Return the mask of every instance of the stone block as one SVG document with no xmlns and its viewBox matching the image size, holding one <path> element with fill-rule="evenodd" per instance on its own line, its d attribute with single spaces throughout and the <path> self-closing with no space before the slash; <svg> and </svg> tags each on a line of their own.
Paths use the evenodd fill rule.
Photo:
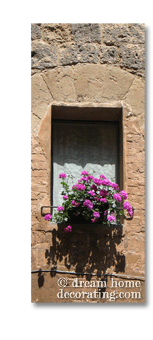
<svg viewBox="0 0 153 340">
<path fill-rule="evenodd" d="M 60 53 L 59 62 L 60 65 L 67 65 L 76 64 L 78 62 L 77 53 L 77 49 L 76 45 L 70 45 L 72 46 L 67 46 L 61 49 Z"/>
<path fill-rule="evenodd" d="M 88 43 L 94 42 L 101 43 L 101 32 L 100 25 L 98 24 L 72 24 L 72 32 L 74 39 L 77 43 L 77 44 Z"/>
<path fill-rule="evenodd" d="M 118 61 L 118 49 L 114 46 L 110 47 L 106 47 L 108 48 L 102 47 L 101 46 L 100 53 L 100 63 L 103 64 L 107 63 L 110 64 L 116 64 Z"/>
<path fill-rule="evenodd" d="M 129 104 L 132 109 L 132 112 L 136 115 L 138 115 L 140 113 L 144 112 L 145 108 L 145 86 L 144 82 L 140 79 L 135 78 L 125 97 L 125 100 L 127 104 Z"/>
<path fill-rule="evenodd" d="M 131 70 L 132 73 L 136 73 L 141 76 L 144 76 L 145 74 L 145 51 L 144 46 L 140 45 L 141 46 L 133 45 L 122 45 L 119 49 L 119 56 L 121 59 L 121 60 L 120 64 L 122 68 Z"/>
<path fill-rule="evenodd" d="M 78 58 L 79 62 L 84 63 L 92 63 L 96 64 L 98 60 L 97 47 L 94 45 L 88 44 L 84 44 L 86 45 L 81 45 L 78 49 Z"/>
<path fill-rule="evenodd" d="M 41 70 L 42 70 L 55 67 L 56 65 L 57 67 L 57 49 L 55 45 L 49 45 L 45 43 L 40 42 L 38 43 L 33 42 L 32 45 L 31 49 L 31 53 L 32 59 L 31 58 L 32 65 L 32 69 Z"/>
<path fill-rule="evenodd" d="M 57 45 L 57 43 L 59 44 L 72 41 L 73 39 L 71 29 L 71 24 L 62 24 L 45 23 L 43 24 L 42 25 L 42 39 L 45 41 L 50 44 L 55 42 Z"/>
<path fill-rule="evenodd" d="M 31 39 L 33 40 L 40 39 L 42 36 L 41 28 L 41 24 L 32 24 L 31 27 Z"/>
<path fill-rule="evenodd" d="M 122 45 L 124 43 L 128 43 L 143 44 L 145 40 L 145 29 L 143 23 L 142 25 L 136 24 L 104 24 L 103 27 L 103 35 L 104 43 L 109 46 L 114 46 L 112 45 L 118 46 Z"/>
<path fill-rule="evenodd" d="M 47 109 L 48 105 L 51 101 L 51 94 L 50 94 L 45 82 L 44 81 L 41 75 L 37 73 L 38 74 L 33 75 L 31 79 L 31 109 L 33 114 L 32 117 L 32 130 L 34 129 L 39 122 L 39 119 L 43 118 Z"/>
</svg>

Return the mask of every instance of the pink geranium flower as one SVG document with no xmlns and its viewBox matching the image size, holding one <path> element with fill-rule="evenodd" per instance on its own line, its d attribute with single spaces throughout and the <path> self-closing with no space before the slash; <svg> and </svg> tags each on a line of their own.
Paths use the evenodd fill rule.
<svg viewBox="0 0 153 340">
<path fill-rule="evenodd" d="M 95 196 L 95 192 L 91 190 L 87 192 L 92 196 Z"/>
<path fill-rule="evenodd" d="M 64 230 L 67 234 L 68 233 L 72 231 L 72 226 L 68 225 L 68 226 L 64 228 Z"/>
<path fill-rule="evenodd" d="M 72 200 L 71 203 L 73 206 L 78 207 L 79 205 L 79 203 L 76 203 L 75 200 Z"/>
<path fill-rule="evenodd" d="M 113 195 L 113 198 L 119 202 L 121 202 L 121 198 L 120 194 L 117 193 Z"/>
<path fill-rule="evenodd" d="M 86 171 L 82 171 L 81 175 L 87 175 L 90 174 Z"/>
<path fill-rule="evenodd" d="M 111 215 L 109 215 L 107 216 L 107 220 L 110 222 L 114 222 L 116 218 L 112 213 Z"/>
<path fill-rule="evenodd" d="M 117 183 L 110 182 L 110 186 L 115 190 L 119 190 L 119 187 Z"/>
<path fill-rule="evenodd" d="M 93 180 L 96 185 L 101 185 L 102 184 L 102 180 L 98 179 L 99 178 L 94 178 Z"/>
<path fill-rule="evenodd" d="M 59 178 L 66 178 L 68 176 L 66 174 L 62 173 L 60 175 L 59 173 Z"/>
<path fill-rule="evenodd" d="M 123 189 L 120 193 L 121 196 L 125 199 L 127 199 L 128 195 L 127 194 Z"/>
<path fill-rule="evenodd" d="M 107 178 L 102 180 L 102 185 L 109 186 L 110 184 L 110 182 Z"/>
<path fill-rule="evenodd" d="M 91 219 L 92 223 L 96 223 L 98 220 L 98 218 L 93 218 L 95 219 Z"/>
<path fill-rule="evenodd" d="M 100 215 L 99 212 L 95 211 L 93 214 L 94 217 L 98 219 L 99 217 L 100 219 Z"/>
<path fill-rule="evenodd" d="M 90 210 L 94 209 L 93 208 L 93 204 L 90 200 L 86 199 L 83 203 L 84 207 L 86 207 Z"/>
<path fill-rule="evenodd" d="M 101 198 L 100 201 L 101 202 L 107 203 L 107 202 L 106 198 Z"/>
<path fill-rule="evenodd" d="M 50 220 L 52 217 L 52 215 L 50 214 L 48 214 L 44 216 L 45 221 L 46 220 Z"/>
<path fill-rule="evenodd" d="M 125 209 L 129 209 L 127 210 L 131 209 L 131 206 L 129 202 L 127 201 L 123 203 L 123 208 Z"/>
<path fill-rule="evenodd" d="M 76 186 L 77 190 L 81 191 L 84 190 L 85 190 L 85 185 L 81 184 L 77 184 Z"/>
<path fill-rule="evenodd" d="M 66 199 L 64 200 L 68 199 L 68 196 L 67 195 L 63 195 L 63 199 Z"/>
<path fill-rule="evenodd" d="M 60 206 L 56 209 L 59 211 L 64 211 L 64 206 Z"/>
<path fill-rule="evenodd" d="M 108 193 L 109 192 L 104 189 L 103 189 L 101 190 L 100 191 L 100 196 L 103 196 L 105 198 L 107 195 Z"/>
<path fill-rule="evenodd" d="M 97 187 L 94 183 L 93 185 L 92 183 L 91 188 L 92 189 L 95 191 L 97 191 Z"/>
</svg>

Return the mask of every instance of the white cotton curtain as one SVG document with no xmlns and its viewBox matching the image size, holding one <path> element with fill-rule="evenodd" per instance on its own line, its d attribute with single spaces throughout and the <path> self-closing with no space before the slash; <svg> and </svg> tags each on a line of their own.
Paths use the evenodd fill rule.
<svg viewBox="0 0 153 340">
<path fill-rule="evenodd" d="M 112 123 L 94 122 L 83 122 L 53 121 L 52 151 L 52 199 L 53 197 L 52 205 L 57 206 L 62 203 L 61 190 L 62 192 L 61 180 L 58 178 L 60 173 L 65 173 L 68 175 L 73 175 L 75 179 L 67 179 L 70 185 L 76 184 L 82 171 L 85 170 L 94 175 L 94 177 L 98 177 L 103 174 L 112 181 L 117 181 L 118 161 L 118 126 Z"/>
</svg>

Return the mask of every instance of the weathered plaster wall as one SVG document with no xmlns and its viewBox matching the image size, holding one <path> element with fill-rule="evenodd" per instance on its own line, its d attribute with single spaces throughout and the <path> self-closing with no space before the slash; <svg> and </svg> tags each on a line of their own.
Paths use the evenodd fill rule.
<svg viewBox="0 0 153 340">
<path fill-rule="evenodd" d="M 124 274 L 139 276 L 144 276 L 144 266 L 145 256 L 144 247 L 145 243 L 144 198 L 145 165 L 144 160 L 144 140 L 145 82 L 144 78 L 145 72 L 144 66 L 145 42 L 145 29 L 143 24 L 32 24 L 32 80 L 31 85 L 32 97 L 32 198 L 32 269 L 49 269 L 56 264 L 58 269 L 67 270 L 68 252 L 61 251 L 61 258 L 57 257 L 60 241 L 58 240 L 56 251 L 54 242 L 57 237 L 56 230 L 52 231 L 41 215 L 40 210 L 41 206 L 50 204 L 50 170 L 51 110 L 51 105 L 73 105 L 123 107 L 123 142 L 124 164 L 124 189 L 129 193 L 129 201 L 135 208 L 134 220 L 125 222 L 123 232 L 124 236 L 119 242 L 115 242 L 115 254 L 108 265 L 108 272 L 114 272 L 123 273 L 122 262 L 117 270 L 113 258 L 117 261 L 117 252 L 121 256 L 118 262 L 124 260 Z M 32 301 L 45 302 L 62 302 L 55 298 L 58 290 L 57 281 L 60 275 L 52 277 L 47 273 L 40 277 L 44 285 L 39 289 L 39 279 L 38 274 L 32 274 Z M 83 267 L 83 255 L 80 259 L 81 268 L 85 270 L 89 266 Z M 72 260 L 71 270 L 76 268 L 76 262 Z M 97 259 L 97 268 L 101 267 Z M 69 247 L 66 240 L 65 248 Z M 143 302 L 144 298 L 143 290 L 143 300 L 134 302 Z M 99 257 L 104 255 L 100 252 Z M 99 252 L 102 250 L 99 245 Z M 81 238 L 85 237 L 81 233 Z M 101 243 L 102 248 L 105 245 Z"/>
</svg>

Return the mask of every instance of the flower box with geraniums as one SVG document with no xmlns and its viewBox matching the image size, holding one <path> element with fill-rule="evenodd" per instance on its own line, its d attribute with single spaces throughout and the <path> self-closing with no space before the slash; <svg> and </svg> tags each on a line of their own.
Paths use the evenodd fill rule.
<svg viewBox="0 0 153 340">
<path fill-rule="evenodd" d="M 63 197 L 63 201 L 62 205 L 57 208 L 57 212 L 52 216 L 49 214 L 45 215 L 44 219 L 59 223 L 65 224 L 64 231 L 68 233 L 72 231 L 72 225 L 75 224 L 87 224 L 85 225 L 96 224 L 107 225 L 109 226 L 114 223 L 119 223 L 121 215 L 125 217 L 124 212 L 125 208 L 131 218 L 133 215 L 133 210 L 131 206 L 128 201 L 124 201 L 127 199 L 127 194 L 124 190 L 120 191 L 118 184 L 112 182 L 103 175 L 100 175 L 98 179 L 88 173 L 87 171 L 83 171 L 80 176 L 81 176 L 77 184 L 75 184 L 70 188 L 66 182 L 66 178 L 73 176 L 62 173 L 58 176 L 62 180 L 61 183 L 63 187 L 62 195 Z M 122 200 L 123 200 L 123 209 L 118 209 L 118 207 Z"/>
</svg>

